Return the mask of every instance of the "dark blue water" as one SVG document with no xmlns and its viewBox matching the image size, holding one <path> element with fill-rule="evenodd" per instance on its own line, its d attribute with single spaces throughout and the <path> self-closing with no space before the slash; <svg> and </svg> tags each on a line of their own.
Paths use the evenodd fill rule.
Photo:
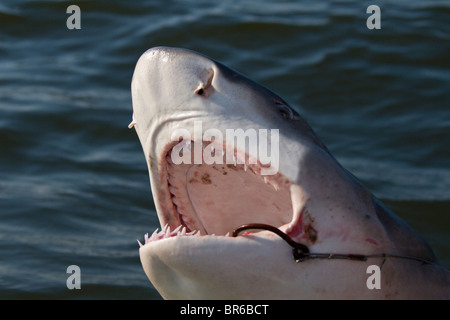
<svg viewBox="0 0 450 320">
<path fill-rule="evenodd" d="M 450 5 L 447 1 L 278 1 L 102 1 L 22 1 L 2 1 L 0 10 L 0 298 L 89 299 L 161 299 L 140 268 L 137 240 L 158 226 L 150 191 L 145 160 L 135 132 L 126 128 L 131 119 L 130 83 L 136 61 L 147 48 L 162 45 L 190 48 L 208 55 L 262 83 L 278 93 L 303 115 L 341 163 L 428 240 L 445 266 L 450 267 Z M 375 3 L 381 7 L 381 30 L 368 30 L 366 7 Z M 75 3 L 81 8 L 81 30 L 68 30 L 66 8 Z M 68 265 L 78 265 L 81 270 L 81 290 L 67 290 Z"/>
</svg>

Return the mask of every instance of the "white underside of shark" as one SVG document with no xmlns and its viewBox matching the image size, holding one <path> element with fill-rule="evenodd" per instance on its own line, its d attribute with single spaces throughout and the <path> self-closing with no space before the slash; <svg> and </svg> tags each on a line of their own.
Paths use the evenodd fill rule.
<svg viewBox="0 0 450 320">
<path fill-rule="evenodd" d="M 134 126 L 141 142 L 149 170 L 151 189 L 161 228 L 145 238 L 139 250 L 143 269 L 154 286 L 164 299 L 445 299 L 450 298 L 449 272 L 438 263 L 430 247 L 414 230 L 387 209 L 359 182 L 340 166 L 309 126 L 285 101 L 269 90 L 212 59 L 188 50 L 174 48 L 158 47 L 146 51 L 137 62 L 132 82 L 133 120 L 129 127 Z M 194 125 L 201 123 L 203 133 L 242 129 L 276 133 L 278 138 L 276 150 L 273 140 L 268 140 L 267 149 L 278 152 L 277 161 L 267 164 L 255 148 L 241 149 L 233 143 L 197 133 Z M 184 155 L 193 150 L 205 150 L 219 162 L 206 163 L 204 154 L 195 160 L 193 155 L 182 159 L 193 160 L 180 163 L 172 155 Z M 292 248 L 283 235 L 302 248 L 296 253 L 325 254 L 330 258 L 311 257 L 295 261 Z M 239 227 L 248 224 L 262 224 L 274 227 L 280 233 L 254 228 L 232 234 Z M 378 288 L 370 287 L 371 276 L 377 276 Z M 379 274 L 367 273 L 371 266 L 378 266 Z M 184 134 L 174 138 L 174 132 Z"/>
</svg>

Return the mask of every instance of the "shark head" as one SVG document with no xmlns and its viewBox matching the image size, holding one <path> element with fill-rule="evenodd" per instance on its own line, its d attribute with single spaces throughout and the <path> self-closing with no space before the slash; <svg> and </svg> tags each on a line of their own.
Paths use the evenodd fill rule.
<svg viewBox="0 0 450 320">
<path fill-rule="evenodd" d="M 360 182 L 340 166 L 303 118 L 281 98 L 270 90 L 216 61 L 203 55 L 185 49 L 158 47 L 146 51 L 137 62 L 132 82 L 133 120 L 130 126 L 135 128 L 141 143 L 148 166 L 152 193 L 161 228 L 145 238 L 145 242 L 140 248 L 140 258 L 145 272 L 162 297 L 172 299 L 310 298 L 379 297 L 380 293 L 365 289 L 367 262 L 340 260 L 312 260 L 296 263 L 287 242 L 271 231 L 251 229 L 232 237 L 232 232 L 241 225 L 257 223 L 273 226 L 294 241 L 308 248 L 310 252 L 345 253 L 370 255 L 385 252 L 412 255 L 434 260 L 433 254 L 425 242 L 409 227 L 385 208 Z M 381 257 L 370 262 L 381 263 Z"/>
</svg>

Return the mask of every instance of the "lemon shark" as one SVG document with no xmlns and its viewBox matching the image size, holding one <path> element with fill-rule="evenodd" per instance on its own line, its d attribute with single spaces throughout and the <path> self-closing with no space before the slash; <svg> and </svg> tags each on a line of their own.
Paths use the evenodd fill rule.
<svg viewBox="0 0 450 320">
<path fill-rule="evenodd" d="M 181 48 L 157 47 L 148 50 L 138 60 L 132 80 L 133 117 L 129 127 L 134 127 L 140 140 L 148 167 L 152 194 L 161 227 L 145 238 L 139 249 L 142 266 L 151 282 L 164 299 L 446 299 L 450 297 L 450 273 L 439 264 L 435 255 L 425 240 L 404 221 L 393 213 L 371 194 L 354 176 L 341 166 L 303 118 L 280 97 L 268 89 L 205 55 Z"/>
</svg>

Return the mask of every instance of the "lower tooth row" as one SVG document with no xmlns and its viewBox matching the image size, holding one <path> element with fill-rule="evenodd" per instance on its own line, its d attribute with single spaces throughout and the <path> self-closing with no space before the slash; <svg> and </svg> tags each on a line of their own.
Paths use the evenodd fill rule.
<svg viewBox="0 0 450 320">
<path fill-rule="evenodd" d="M 150 242 L 176 236 L 199 236 L 202 234 L 199 230 L 186 233 L 186 227 L 181 228 L 181 225 L 176 228 L 175 230 L 171 231 L 167 223 L 162 229 L 159 233 L 157 228 L 150 237 L 146 234 L 145 233 L 144 240 L 145 240 L 144 245 Z M 230 234 L 230 233 L 229 232 L 224 236 L 229 238 Z M 142 247 L 143 245 L 138 239 L 139 246 Z M 214 237 L 214 234 L 209 235 Z"/>
</svg>

